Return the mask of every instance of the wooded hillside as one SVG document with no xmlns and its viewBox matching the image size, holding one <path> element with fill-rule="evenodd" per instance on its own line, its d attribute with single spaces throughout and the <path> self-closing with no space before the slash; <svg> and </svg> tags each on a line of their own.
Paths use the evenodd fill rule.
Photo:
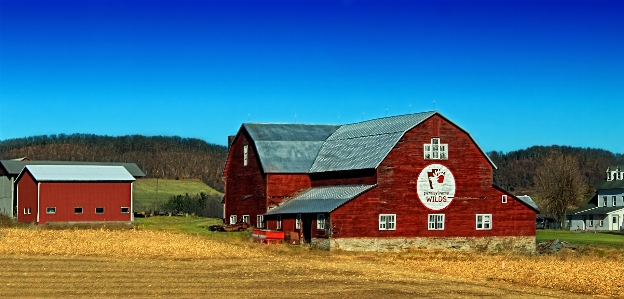
<svg viewBox="0 0 624 299">
<path fill-rule="evenodd" d="M 620 154 L 615 154 L 605 150 L 599 149 L 562 146 L 534 146 L 527 149 L 514 151 L 506 153 L 493 151 L 488 153 L 493 162 L 497 165 L 498 169 L 494 171 L 494 182 L 499 186 L 515 194 L 522 192 L 530 194 L 535 191 L 535 184 L 533 180 L 535 176 L 537 168 L 544 163 L 546 157 L 553 151 L 559 152 L 565 155 L 570 155 L 576 157 L 579 162 L 579 167 L 581 174 L 586 180 L 588 184 L 588 189 L 592 189 L 606 179 L 606 167 L 614 165 L 624 164 L 624 155 Z"/>
<path fill-rule="evenodd" d="M 223 193 L 224 185 L 221 179 L 221 173 L 227 157 L 227 147 L 208 143 L 200 139 L 162 136 L 155 136 L 149 137 L 138 135 L 114 137 L 89 134 L 77 134 L 67 135 L 46 135 L 0 141 L 0 159 L 12 159 L 22 157 L 26 157 L 35 160 L 114 162 L 129 162 L 136 163 L 148 177 L 156 177 L 174 179 L 194 178 L 200 179 L 208 185 Z"/>
</svg>

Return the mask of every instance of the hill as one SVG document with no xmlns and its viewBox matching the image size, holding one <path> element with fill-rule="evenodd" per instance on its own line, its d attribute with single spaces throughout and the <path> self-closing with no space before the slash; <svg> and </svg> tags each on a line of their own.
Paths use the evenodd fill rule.
<svg viewBox="0 0 624 299">
<path fill-rule="evenodd" d="M 533 179 L 536 173 L 536 169 L 544 163 L 546 157 L 553 151 L 568 155 L 572 155 L 578 159 L 580 172 L 588 183 L 588 189 L 592 189 L 605 179 L 605 171 L 608 166 L 615 165 L 624 164 L 624 155 L 600 149 L 562 146 L 552 145 L 554 146 L 535 146 L 525 149 L 505 153 L 493 151 L 488 153 L 493 162 L 497 165 L 498 169 L 494 171 L 494 183 L 503 188 L 515 194 L 527 194 L 532 195 L 535 191 L 535 185 Z"/>
<path fill-rule="evenodd" d="M 185 179 L 198 179 L 217 190 L 223 192 L 224 184 L 221 179 L 221 173 L 227 157 L 227 147 L 208 143 L 200 139 L 188 138 L 183 138 L 176 136 L 151 136 L 133 135 L 114 137 L 89 134 L 77 134 L 67 135 L 46 135 L 0 141 L 0 159 L 11 159 L 25 156 L 33 160 L 82 161 L 105 162 L 129 162 L 136 163 L 144 172 L 148 178 Z"/>
<path fill-rule="evenodd" d="M 157 205 L 161 207 L 173 196 L 186 194 L 193 195 L 204 193 L 210 197 L 215 198 L 220 202 L 223 194 L 219 192 L 197 179 L 178 180 L 166 179 L 161 179 L 150 178 L 146 179 L 138 179 L 133 186 L 134 211 L 148 211 L 155 210 Z"/>
</svg>

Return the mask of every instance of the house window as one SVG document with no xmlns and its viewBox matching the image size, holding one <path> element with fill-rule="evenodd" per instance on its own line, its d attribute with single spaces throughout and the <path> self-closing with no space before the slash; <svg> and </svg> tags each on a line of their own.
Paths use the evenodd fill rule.
<svg viewBox="0 0 624 299">
<path fill-rule="evenodd" d="M 316 226 L 318 230 L 325 229 L 325 215 L 323 214 L 317 214 L 317 226 Z"/>
<path fill-rule="evenodd" d="M 604 196 L 603 199 L 603 203 L 602 207 L 607 207 L 607 196 Z"/>
<path fill-rule="evenodd" d="M 129 212 L 129 207 L 121 207 L 121 213 L 124 214 L 128 214 Z"/>
<path fill-rule="evenodd" d="M 242 218 L 242 222 L 245 223 L 250 224 L 250 222 L 249 215 L 243 215 Z"/>
<path fill-rule="evenodd" d="M 601 216 L 600 219 L 598 221 L 598 225 L 601 227 L 603 227 L 604 223 L 602 222 L 604 222 Z"/>
<path fill-rule="evenodd" d="M 618 223 L 618 219 L 617 215 L 613 215 L 612 218 L 612 222 L 613 224 L 617 224 Z"/>
<path fill-rule="evenodd" d="M 77 214 L 83 214 L 83 207 L 75 207 L 74 209 L 74 213 Z"/>
<path fill-rule="evenodd" d="M 502 203 L 505 204 L 507 203 L 507 195 L 502 195 Z"/>
<path fill-rule="evenodd" d="M 104 214 L 104 207 L 96 207 L 95 209 L 95 213 L 98 214 Z"/>
<path fill-rule="evenodd" d="M 244 166 L 247 166 L 248 164 L 248 145 L 246 145 L 243 147 L 244 153 Z"/>
<path fill-rule="evenodd" d="M 593 215 L 590 215 L 589 219 L 589 223 L 588 225 L 589 227 L 593 227 Z"/>
<path fill-rule="evenodd" d="M 432 138 L 430 144 L 424 144 L 424 158 L 427 159 L 436 159 L 447 160 L 448 158 L 448 145 L 446 144 L 441 144 L 440 142 L 440 138 Z"/>
<path fill-rule="evenodd" d="M 428 217 L 428 229 L 431 230 L 444 230 L 444 221 L 445 215 L 443 214 L 429 214 Z"/>
<path fill-rule="evenodd" d="M 256 227 L 259 228 L 263 228 L 264 226 L 264 222 L 263 215 L 257 215 L 257 220 Z"/>
<path fill-rule="evenodd" d="M 237 216 L 235 215 L 231 215 L 230 218 L 230 224 L 235 224 L 237 221 Z"/>
<path fill-rule="evenodd" d="M 282 228 L 282 219 L 281 215 L 278 215 L 277 218 L 277 230 L 281 230 Z"/>
<path fill-rule="evenodd" d="M 301 214 L 297 214 L 296 217 L 295 225 L 295 229 L 300 229 L 301 227 Z"/>
<path fill-rule="evenodd" d="M 380 214 L 379 217 L 379 230 L 396 230 L 396 214 Z"/>
<path fill-rule="evenodd" d="M 479 230 L 491 230 L 492 226 L 492 215 L 490 214 L 477 214 L 476 217 L 476 229 Z"/>
<path fill-rule="evenodd" d="M 617 206 L 617 198 L 616 196 L 612 196 L 612 205 L 613 207 Z"/>
<path fill-rule="evenodd" d="M 46 214 L 55 214 L 56 212 L 56 207 L 47 207 L 46 210 Z"/>
</svg>

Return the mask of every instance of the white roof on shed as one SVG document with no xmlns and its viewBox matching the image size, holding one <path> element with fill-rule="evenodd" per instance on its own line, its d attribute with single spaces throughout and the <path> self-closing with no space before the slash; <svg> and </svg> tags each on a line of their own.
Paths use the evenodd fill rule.
<svg viewBox="0 0 624 299">
<path fill-rule="evenodd" d="M 37 181 L 133 181 L 136 179 L 122 166 L 103 166 L 99 165 L 95 166 L 87 165 L 27 165 L 22 172 L 21 177 L 24 171 L 28 170 Z"/>
</svg>

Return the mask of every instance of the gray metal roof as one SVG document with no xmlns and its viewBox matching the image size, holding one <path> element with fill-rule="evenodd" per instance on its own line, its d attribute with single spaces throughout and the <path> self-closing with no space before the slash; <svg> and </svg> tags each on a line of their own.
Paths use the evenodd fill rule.
<svg viewBox="0 0 624 299">
<path fill-rule="evenodd" d="M 603 215 L 617 211 L 622 210 L 624 210 L 624 207 L 619 206 L 621 207 L 595 207 L 587 209 L 579 209 L 566 213 L 569 215 Z"/>
<path fill-rule="evenodd" d="M 301 194 L 281 205 L 267 212 L 265 215 L 313 213 L 329 213 L 361 194 L 377 186 L 378 185 L 341 185 L 339 186 L 332 186 L 314 187 L 307 190 Z"/>
<path fill-rule="evenodd" d="M 526 195 L 522 196 L 516 196 L 519 200 L 532 207 L 536 210 L 539 210 L 538 206 L 535 203 L 530 196 Z"/>
<path fill-rule="evenodd" d="M 5 160 L 0 160 L 0 164 L 7 172 L 11 176 L 16 176 L 20 174 L 23 169 L 25 165 L 88 165 L 117 166 L 121 166 L 125 167 L 130 174 L 135 177 L 146 177 L 145 173 L 134 163 L 108 162 L 93 162 L 71 161 L 27 161 Z"/>
<path fill-rule="evenodd" d="M 283 124 L 251 123 L 245 123 L 243 126 L 249 134 L 255 145 L 263 169 L 265 173 L 308 173 L 324 141 L 340 126 L 336 125 Z"/>
<path fill-rule="evenodd" d="M 133 181 L 136 179 L 122 166 L 76 165 L 28 165 L 24 167 L 23 172 L 27 171 L 33 176 L 36 181 L 120 181 Z"/>
</svg>

